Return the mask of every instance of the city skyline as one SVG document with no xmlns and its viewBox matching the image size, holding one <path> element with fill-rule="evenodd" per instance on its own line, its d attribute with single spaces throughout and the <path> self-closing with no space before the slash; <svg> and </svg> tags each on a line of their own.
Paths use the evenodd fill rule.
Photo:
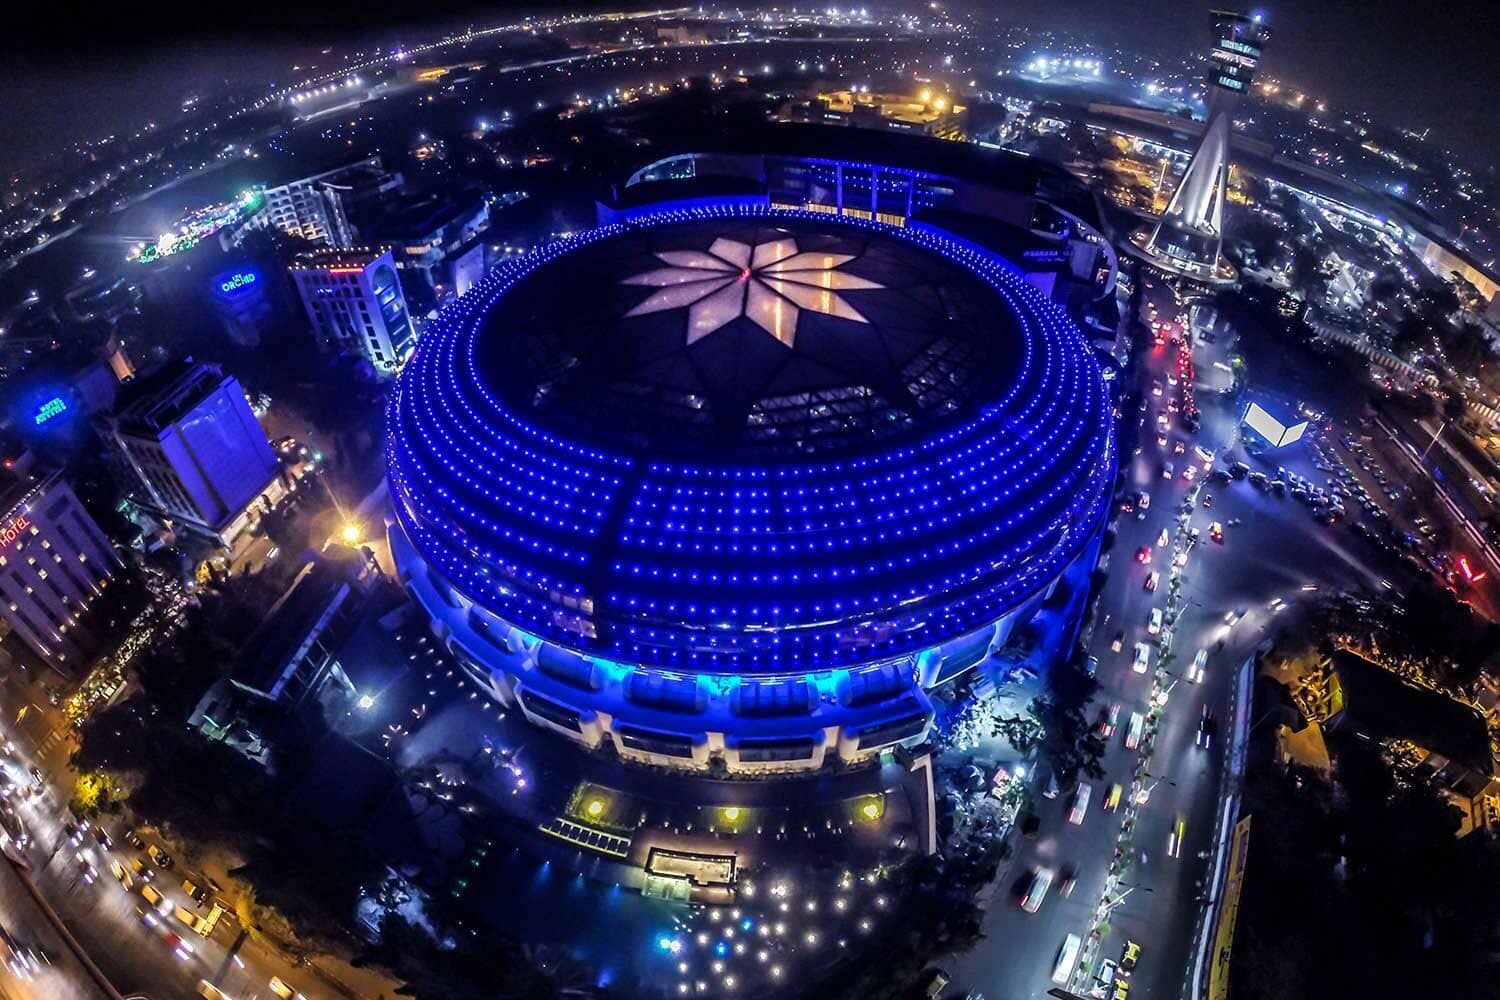
<svg viewBox="0 0 1500 1000">
<path fill-rule="evenodd" d="M 1053 994 L 1100 1000 L 1269 1000 L 1397 994 L 1500 998 L 1492 964 L 1500 822 L 1500 186 L 1449 148 L 1427 88 L 1447 85 L 1461 121 L 1465 66 L 1386 8 L 1288 12 L 1112 5 L 800 9 L 362 8 L 337 1 L 224 22 L 216 9 L 109 12 L 0 69 L 33 89 L 3 112 L 24 124 L 0 207 L 0 993 L 15 1000 L 379 1000 L 1016 1000 Z M 1337 89 L 1375 73 L 1368 115 L 1342 106 Z M 1395 59 L 1372 18 L 1417 40 Z M 68 95 L 38 118 L 37 95 Z"/>
</svg>

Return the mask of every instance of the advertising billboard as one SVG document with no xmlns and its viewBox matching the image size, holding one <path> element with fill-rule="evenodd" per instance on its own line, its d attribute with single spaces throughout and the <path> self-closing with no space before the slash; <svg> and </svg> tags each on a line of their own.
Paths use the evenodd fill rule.
<svg viewBox="0 0 1500 1000">
<path fill-rule="evenodd" d="M 1284 424 L 1257 403 L 1251 402 L 1242 419 L 1244 424 L 1274 447 L 1278 448 L 1294 443 L 1302 438 L 1308 426 L 1308 421 L 1303 420 L 1291 425 Z"/>
</svg>

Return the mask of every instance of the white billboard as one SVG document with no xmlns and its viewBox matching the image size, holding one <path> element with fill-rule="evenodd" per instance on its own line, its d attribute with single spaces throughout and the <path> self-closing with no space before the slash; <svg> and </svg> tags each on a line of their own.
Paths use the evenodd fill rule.
<svg viewBox="0 0 1500 1000">
<path fill-rule="evenodd" d="M 1251 402 L 1242 419 L 1245 425 L 1262 437 L 1273 447 L 1281 447 L 1294 443 L 1302 438 L 1308 426 L 1308 421 L 1304 420 L 1291 425 L 1284 424 L 1258 404 Z"/>
</svg>

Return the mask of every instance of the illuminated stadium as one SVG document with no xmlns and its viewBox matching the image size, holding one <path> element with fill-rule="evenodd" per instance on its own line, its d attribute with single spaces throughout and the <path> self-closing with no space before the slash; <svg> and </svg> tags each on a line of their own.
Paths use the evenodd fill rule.
<svg viewBox="0 0 1500 1000">
<path fill-rule="evenodd" d="M 682 768 L 755 775 L 816 769 L 835 759 L 850 764 L 925 737 L 933 715 L 927 690 L 980 663 L 1036 612 L 1069 568 L 1092 568 L 1114 472 L 1109 401 L 1091 348 L 1071 321 L 998 256 L 941 231 L 724 199 L 657 209 L 556 242 L 500 267 L 431 325 L 397 383 L 388 411 L 393 553 L 402 578 L 477 685 L 536 724 L 626 758 Z"/>
</svg>

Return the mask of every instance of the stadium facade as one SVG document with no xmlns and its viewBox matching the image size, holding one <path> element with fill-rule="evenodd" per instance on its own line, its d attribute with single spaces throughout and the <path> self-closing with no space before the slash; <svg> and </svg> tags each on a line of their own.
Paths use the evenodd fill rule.
<svg viewBox="0 0 1500 1000">
<path fill-rule="evenodd" d="M 1093 569 L 1115 476 L 1112 407 L 1095 353 L 1079 328 L 1012 263 L 989 247 L 907 214 L 853 213 L 777 202 L 768 192 L 707 195 L 701 192 L 606 214 L 611 221 L 503 264 L 432 324 L 395 386 L 388 412 L 392 552 L 403 581 L 478 687 L 538 725 L 629 759 L 689 770 L 765 776 L 861 762 L 892 746 L 923 741 L 934 717 L 928 691 L 989 658 L 1052 597 L 1064 577 Z"/>
</svg>

